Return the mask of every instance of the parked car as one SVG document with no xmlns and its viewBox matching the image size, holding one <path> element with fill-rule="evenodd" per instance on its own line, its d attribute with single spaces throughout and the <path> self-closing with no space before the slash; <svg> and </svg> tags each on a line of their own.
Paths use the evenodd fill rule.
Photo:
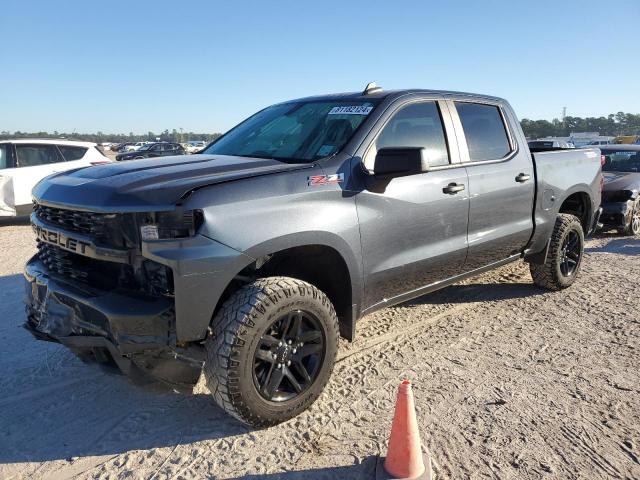
<svg viewBox="0 0 640 480">
<path fill-rule="evenodd" d="M 529 141 L 528 144 L 529 148 L 542 149 L 540 148 L 549 149 L 562 149 L 575 148 L 575 146 L 569 142 L 555 140 L 551 141 L 543 140 L 537 140 L 533 141 Z"/>
<path fill-rule="evenodd" d="M 111 151 L 118 152 L 124 152 L 130 146 L 132 146 L 136 144 L 133 142 L 126 142 L 122 143 L 119 143 L 111 146 Z"/>
<path fill-rule="evenodd" d="M 112 162 L 104 156 L 95 143 L 53 139 L 17 139 L 0 141 L 0 216 L 13 216 L 26 214 L 31 211 L 32 203 L 31 190 L 43 178 L 53 173 Z"/>
<path fill-rule="evenodd" d="M 568 288 L 577 278 L 583 258 L 585 236 L 593 231 L 600 213 L 601 163 L 598 149 L 576 149 L 531 153 L 514 112 L 505 100 L 487 96 L 425 90 L 384 91 L 370 86 L 363 92 L 298 99 L 268 107 L 228 132 L 198 155 L 169 161 L 145 160 L 52 176 L 35 187 L 32 221 L 39 241 L 39 253 L 26 264 L 28 329 L 38 338 L 62 343 L 86 359 L 111 360 L 125 373 L 134 365 L 171 383 L 194 384 L 203 369 L 214 400 L 232 416 L 254 426 L 274 425 L 300 413 L 314 402 L 328 381 L 336 356 L 339 335 L 354 340 L 357 319 L 378 309 L 401 303 L 507 263 L 523 260 L 529 262 L 534 284 L 553 290 Z"/>
<path fill-rule="evenodd" d="M 200 151 L 206 147 L 207 143 L 204 141 L 189 141 L 188 143 L 187 141 L 187 146 L 185 149 L 188 154 L 192 154 Z"/>
<path fill-rule="evenodd" d="M 141 142 L 137 142 L 127 145 L 124 151 L 137 151 L 141 148 L 154 142 L 143 141 Z"/>
<path fill-rule="evenodd" d="M 117 161 L 140 159 L 154 157 L 177 155 L 184 155 L 185 151 L 181 145 L 177 143 L 160 142 L 156 143 L 150 143 L 140 147 L 136 150 L 119 154 L 115 157 Z"/>
<path fill-rule="evenodd" d="M 603 211 L 601 221 L 606 228 L 617 228 L 620 232 L 630 235 L 640 235 L 640 145 L 609 145 L 600 147 L 604 159 L 603 170 L 604 174 Z"/>
</svg>

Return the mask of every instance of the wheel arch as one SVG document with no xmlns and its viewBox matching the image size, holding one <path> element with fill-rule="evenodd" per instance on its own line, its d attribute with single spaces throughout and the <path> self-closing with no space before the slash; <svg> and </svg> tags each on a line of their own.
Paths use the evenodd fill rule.
<svg viewBox="0 0 640 480">
<path fill-rule="evenodd" d="M 244 253 L 255 260 L 246 265 L 234 275 L 219 298 L 212 314 L 212 320 L 226 300 L 240 287 L 255 278 L 270 276 L 287 276 L 309 282 L 324 292 L 332 302 L 338 316 L 340 328 L 340 335 L 351 342 L 355 336 L 355 324 L 358 316 L 362 293 L 361 271 L 357 257 L 340 237 L 320 232 L 306 232 L 273 239 L 248 249 Z"/>
<path fill-rule="evenodd" d="M 591 197 L 586 189 L 577 188 L 577 189 L 566 193 L 557 213 L 566 213 L 571 214 L 579 218 L 586 237 L 591 229 L 591 221 L 593 214 L 593 209 Z"/>
</svg>

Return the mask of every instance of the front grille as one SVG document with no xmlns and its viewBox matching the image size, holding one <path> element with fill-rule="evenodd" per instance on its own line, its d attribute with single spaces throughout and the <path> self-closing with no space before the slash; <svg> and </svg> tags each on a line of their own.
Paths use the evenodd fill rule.
<svg viewBox="0 0 640 480">
<path fill-rule="evenodd" d="M 108 224 L 117 214 L 108 214 L 77 211 L 50 207 L 38 204 L 34 204 L 34 212 L 39 219 L 49 224 L 61 227 L 66 230 L 80 233 L 98 238 L 106 237 Z"/>
<path fill-rule="evenodd" d="M 89 257 L 65 249 L 55 244 L 38 240 L 38 256 L 49 272 L 101 290 L 121 290 L 137 294 L 157 296 L 162 295 L 171 295 L 173 291 L 173 279 L 171 269 L 152 260 L 139 258 L 139 255 L 133 255 L 134 261 L 130 264 L 123 264 Z M 72 232 L 85 235 L 98 246 L 126 249 L 140 253 L 139 224 L 135 214 L 115 213 L 111 214 L 87 212 L 50 207 L 34 203 L 34 213 L 37 218 L 47 225 L 58 227 L 73 237 Z"/>
<path fill-rule="evenodd" d="M 131 266 L 98 260 L 72 253 L 61 248 L 44 242 L 38 242 L 38 257 L 50 272 L 105 290 L 110 290 L 119 286 L 132 288 L 136 286 Z"/>
</svg>

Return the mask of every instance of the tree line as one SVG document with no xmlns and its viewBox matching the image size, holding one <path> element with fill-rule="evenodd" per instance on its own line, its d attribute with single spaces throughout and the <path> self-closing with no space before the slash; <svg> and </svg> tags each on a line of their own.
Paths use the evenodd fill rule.
<svg viewBox="0 0 640 480">
<path fill-rule="evenodd" d="M 567 137 L 573 132 L 596 132 L 604 136 L 633 135 L 640 135 L 640 114 L 634 114 L 620 112 L 606 116 L 584 118 L 568 116 L 562 120 L 556 119 L 550 120 L 531 120 L 526 118 L 521 121 L 522 128 L 527 138 L 556 137 Z M 205 133 L 185 132 L 167 129 L 159 134 L 150 131 L 145 134 L 124 133 L 112 134 L 106 134 L 100 131 L 93 133 L 38 132 L 0 131 L 0 140 L 19 138 L 63 138 L 101 143 L 106 142 L 114 142 L 118 143 L 127 142 L 150 141 L 186 142 L 192 140 L 204 140 L 209 142 L 219 137 L 222 133 Z"/>
<path fill-rule="evenodd" d="M 126 133 L 104 133 L 100 131 L 93 133 L 60 132 L 56 131 L 52 132 L 40 131 L 41 132 L 3 131 L 0 132 L 0 140 L 23 138 L 61 138 L 99 143 L 109 142 L 116 143 L 147 141 L 160 141 L 184 143 L 193 140 L 202 140 L 209 142 L 221 136 L 221 133 L 210 133 L 180 132 L 174 129 L 171 132 L 167 129 L 158 134 L 150 131 L 145 134 Z"/>
<path fill-rule="evenodd" d="M 564 120 L 554 119 L 552 121 L 523 119 L 521 123 L 524 132 L 527 138 L 556 137 L 568 137 L 573 132 L 597 132 L 603 136 L 634 135 L 640 135 L 640 114 L 634 114 L 620 112 L 606 116 L 585 118 L 569 116 L 565 117 Z"/>
</svg>

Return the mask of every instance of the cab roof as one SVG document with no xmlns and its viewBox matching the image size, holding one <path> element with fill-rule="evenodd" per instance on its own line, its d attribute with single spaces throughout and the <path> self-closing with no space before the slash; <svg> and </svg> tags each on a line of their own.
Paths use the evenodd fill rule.
<svg viewBox="0 0 640 480">
<path fill-rule="evenodd" d="M 486 95 L 464 92 L 441 90 L 419 89 L 401 89 L 397 90 L 379 90 L 368 93 L 362 92 L 350 92 L 330 94 L 319 95 L 300 98 L 283 102 L 281 103 L 292 103 L 304 101 L 341 100 L 368 101 L 373 99 L 378 100 L 388 99 L 391 100 L 402 96 L 409 95 L 430 94 L 457 97 L 473 98 L 479 100 L 499 101 L 503 103 L 504 99 L 497 97 Z"/>
<path fill-rule="evenodd" d="M 90 147 L 98 145 L 94 142 L 78 141 L 63 139 L 49 139 L 27 138 L 21 138 L 19 139 L 12 139 L 0 140 L 0 143 L 28 144 L 51 144 L 60 145 L 77 146 Z"/>
</svg>

